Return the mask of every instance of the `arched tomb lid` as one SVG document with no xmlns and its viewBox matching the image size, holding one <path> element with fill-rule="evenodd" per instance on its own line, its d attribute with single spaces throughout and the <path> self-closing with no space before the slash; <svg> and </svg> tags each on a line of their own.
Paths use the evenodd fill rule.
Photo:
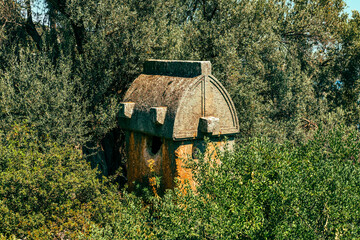
<svg viewBox="0 0 360 240">
<path fill-rule="evenodd" d="M 234 134 L 239 131 L 239 125 L 234 106 L 227 92 L 221 84 L 211 74 L 211 63 L 208 61 L 180 61 L 158 60 L 147 60 L 144 65 L 144 71 L 131 85 L 124 97 L 119 114 L 119 126 L 126 130 L 140 132 L 150 135 L 176 140 L 181 140 L 202 138 L 206 135 L 216 136 Z"/>
</svg>

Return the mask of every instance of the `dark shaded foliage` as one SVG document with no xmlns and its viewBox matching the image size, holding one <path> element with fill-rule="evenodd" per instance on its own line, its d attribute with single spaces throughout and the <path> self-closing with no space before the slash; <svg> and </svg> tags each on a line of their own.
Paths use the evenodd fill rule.
<svg viewBox="0 0 360 240">
<path fill-rule="evenodd" d="M 0 157 L 0 236 L 33 239 L 75 238 L 94 239 L 230 239 L 296 239 L 359 238 L 358 218 L 359 186 L 359 135 L 349 130 L 359 127 L 359 15 L 356 11 L 351 20 L 342 12 L 345 6 L 343 0 L 295 0 L 188 1 L 74 0 L 69 1 L 47 0 L 43 15 L 36 16 L 33 10 L 37 1 L 17 1 L 5 0 L 0 2 L 0 126 L 1 134 Z M 150 58 L 196 60 L 207 60 L 213 63 L 213 73 L 229 91 L 234 101 L 240 121 L 239 148 L 233 153 L 218 154 L 222 164 L 210 165 L 205 154 L 192 166 L 197 174 L 198 187 L 196 194 L 184 185 L 169 191 L 161 198 L 153 191 L 162 177 L 154 176 L 152 188 L 140 190 L 144 196 L 138 197 L 118 190 L 114 182 L 126 183 L 125 173 L 120 168 L 124 166 L 121 131 L 117 127 L 118 104 L 131 82 L 142 70 L 143 61 Z M 111 175 L 110 180 L 90 168 L 82 154 L 101 170 L 103 175 Z"/>
</svg>

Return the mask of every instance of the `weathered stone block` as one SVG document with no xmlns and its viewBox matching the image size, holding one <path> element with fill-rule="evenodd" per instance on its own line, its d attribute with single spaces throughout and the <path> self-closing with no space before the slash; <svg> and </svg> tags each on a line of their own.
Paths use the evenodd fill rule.
<svg viewBox="0 0 360 240">
<path fill-rule="evenodd" d="M 175 178 L 180 186 L 188 180 L 193 190 L 196 186 L 196 182 L 192 177 L 192 170 L 186 167 L 186 159 L 197 156 L 196 151 L 205 152 L 208 148 L 212 153 L 216 149 L 222 150 L 234 143 L 234 135 L 239 132 L 239 125 L 234 105 L 228 93 L 218 80 L 211 73 L 211 64 L 207 61 L 184 61 L 162 60 L 150 60 L 145 63 L 143 73 L 131 85 L 124 97 L 121 113 L 124 118 L 119 123 L 120 127 L 126 131 L 127 175 L 129 189 L 134 189 L 134 182 L 150 182 L 151 187 L 153 172 L 161 177 L 161 190 L 175 187 Z M 216 164 L 220 164 L 216 154 L 212 154 L 208 160 Z M 203 137 L 208 135 L 210 143 L 206 144 Z M 224 143 L 222 136 L 227 136 L 229 144 Z"/>
<path fill-rule="evenodd" d="M 208 61 L 191 61 L 169 60 L 158 60 L 152 59 L 145 62 L 144 67 L 144 73 L 151 75 L 165 75 L 169 76 L 188 77 L 192 77 L 202 75 L 211 75 L 211 63 Z"/>
<path fill-rule="evenodd" d="M 162 125 L 164 124 L 167 110 L 167 107 L 152 107 L 150 110 L 150 112 L 153 123 L 160 125 Z"/>
<path fill-rule="evenodd" d="M 211 116 L 209 117 L 201 117 L 200 120 L 199 124 L 200 126 L 200 131 L 204 133 L 212 133 L 214 134 L 219 132 L 219 118 L 218 118 Z"/>
<path fill-rule="evenodd" d="M 124 102 L 120 103 L 120 106 L 119 117 L 124 118 L 131 118 L 133 114 L 134 110 L 135 104 L 134 102 Z"/>
</svg>

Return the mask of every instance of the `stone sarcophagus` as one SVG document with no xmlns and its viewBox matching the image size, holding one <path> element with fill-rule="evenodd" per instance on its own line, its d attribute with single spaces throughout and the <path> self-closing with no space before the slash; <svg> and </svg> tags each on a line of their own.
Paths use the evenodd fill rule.
<svg viewBox="0 0 360 240">
<path fill-rule="evenodd" d="M 120 108 L 119 117 L 119 125 L 126 131 L 127 175 L 130 190 L 136 181 L 140 182 L 147 181 L 151 170 L 161 177 L 161 188 L 173 188 L 175 184 L 173 179 L 177 178 L 181 181 L 188 180 L 194 188 L 191 171 L 184 166 L 184 159 L 194 156 L 194 151 L 203 150 L 205 135 L 213 144 L 221 146 L 224 136 L 227 136 L 228 147 L 233 145 L 235 135 L 239 130 L 239 124 L 233 103 L 228 93 L 217 79 L 211 75 L 211 63 L 207 61 L 180 61 L 150 60 L 144 63 L 144 71 L 131 85 L 126 93 Z"/>
</svg>

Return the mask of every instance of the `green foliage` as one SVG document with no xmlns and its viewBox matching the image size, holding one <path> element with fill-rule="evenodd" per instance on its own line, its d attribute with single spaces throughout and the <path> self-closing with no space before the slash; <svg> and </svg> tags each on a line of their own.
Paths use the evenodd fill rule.
<svg viewBox="0 0 360 240">
<path fill-rule="evenodd" d="M 210 1 L 206 7 L 199 6 L 194 13 L 199 19 L 190 23 L 196 34 L 195 38 L 187 43 L 197 47 L 191 50 L 203 60 L 210 60 L 214 63 L 215 76 L 221 79 L 230 92 L 235 103 L 239 118 L 242 137 L 257 136 L 268 136 L 279 142 L 286 139 L 298 140 L 308 133 L 301 128 L 304 119 L 315 121 L 328 109 L 322 98 L 317 98 L 314 89 L 317 83 L 314 74 L 320 68 L 318 60 L 314 55 L 314 49 L 322 47 L 327 50 L 329 44 L 336 36 L 336 30 L 341 22 L 340 13 L 343 7 L 342 1 L 267 1 Z M 198 41 L 197 45 L 192 43 Z"/>
<path fill-rule="evenodd" d="M 28 51 L 23 51 L 18 58 L 13 57 L 9 68 L 5 71 L 0 71 L 0 97 L 1 101 L 0 106 L 0 124 L 5 130 L 12 122 L 26 120 L 32 124 L 40 134 L 45 134 L 59 143 L 76 144 L 83 144 L 89 140 L 98 139 L 110 128 L 115 126 L 115 118 L 117 106 L 115 101 L 111 97 L 97 104 L 92 102 L 93 96 L 89 96 L 92 87 L 85 84 L 83 80 L 77 76 L 72 74 L 71 67 L 72 61 L 58 62 L 58 67 L 54 68 L 51 64 L 50 59 L 43 54 L 31 53 Z M 98 85 L 100 91 L 102 85 Z"/>
<path fill-rule="evenodd" d="M 74 97 L 73 102 L 80 110 L 79 118 L 87 123 L 74 127 L 73 138 L 81 138 L 85 135 L 97 142 L 116 125 L 113 110 L 131 82 L 141 71 L 143 62 L 150 58 L 196 60 L 210 60 L 213 64 L 213 72 L 229 91 L 234 101 L 240 121 L 241 139 L 256 136 L 267 136 L 276 141 L 292 140 L 299 141 L 305 137 L 311 137 L 312 132 L 303 126 L 310 122 L 314 126 L 320 124 L 329 112 L 336 112 L 339 106 L 346 112 L 346 124 L 355 127 L 357 119 L 357 67 L 356 52 L 358 39 L 356 33 L 356 13 L 353 20 L 347 21 L 347 16 L 342 13 L 345 5 L 343 0 L 286 1 L 256 0 L 229 1 L 225 0 L 197 1 L 127 1 L 123 0 L 93 1 L 74 0 L 70 1 L 47 0 L 45 13 L 49 22 L 33 22 L 31 16 L 21 17 L 20 11 L 30 11 L 36 2 L 28 4 L 12 4 L 8 0 L 0 9 L 4 14 L 0 21 L 5 23 L 2 33 L 4 44 L 0 57 L 5 72 L 12 78 L 26 69 L 35 70 L 32 61 L 22 59 L 20 49 L 25 49 L 26 55 L 46 56 L 47 60 L 40 63 L 47 66 L 48 72 L 57 72 L 56 77 L 61 82 L 72 81 L 81 88 L 69 95 Z M 36 30 L 41 35 L 42 49 L 35 31 L 24 31 L 27 35 L 17 27 L 22 24 Z M 21 70 L 13 70 L 13 56 L 21 59 Z M 70 119 L 60 111 L 57 119 Z M 10 41 L 11 36 L 17 36 L 16 40 Z M 340 89 L 336 87 L 338 83 L 342 84 Z"/>
<path fill-rule="evenodd" d="M 360 17 L 359 12 L 354 12 L 352 17 L 340 32 L 340 44 L 333 54 L 336 55 L 334 63 L 328 66 L 333 76 L 332 80 L 336 82 L 336 86 L 332 86 L 332 93 L 330 93 L 328 97 L 333 108 L 340 107 L 346 112 L 346 124 L 357 124 L 360 119 L 359 99 L 360 81 L 360 71 L 359 67 L 360 55 L 360 34 L 359 30 L 360 24 Z"/>
<path fill-rule="evenodd" d="M 88 162 L 84 159 L 80 150 L 69 145 L 61 146 L 46 136 L 41 136 L 28 124 L 15 124 L 6 132 L 0 131 L 0 238 L 19 239 L 17 238 L 36 239 L 126 239 L 132 238 L 143 239 L 153 235 L 148 220 L 150 216 L 148 207 L 144 205 L 142 199 L 128 193 L 119 191 L 116 185 L 104 177 L 99 180 L 97 171 L 91 168 Z"/>
<path fill-rule="evenodd" d="M 358 127 L 359 113 L 359 15 L 356 11 L 350 20 L 343 12 L 344 0 L 240 0 L 183 1 L 81 0 L 47 0 L 45 9 L 46 21 L 36 21 L 32 11 L 37 1 L 18 1 L 4 0 L 0 5 L 0 238 L 53 239 L 69 238 L 98 239 L 326 239 L 359 238 L 359 145 L 359 134 L 350 130 Z M 233 153 L 217 154 L 222 164 L 216 165 L 209 163 L 207 153 L 191 164 L 198 184 L 196 192 L 183 186 L 166 192 L 161 199 L 155 191 L 160 177 L 153 176 L 152 188 L 144 190 L 145 196 L 139 197 L 118 190 L 109 180 L 97 178 L 97 172 L 89 167 L 82 154 L 100 149 L 103 138 L 115 127 L 118 104 L 130 83 L 141 72 L 142 63 L 149 58 L 196 60 L 210 60 L 213 65 L 213 73 L 230 92 L 238 113 L 241 131 L 238 149 Z M 343 128 L 336 128 L 338 123 L 345 123 Z M 113 159 L 101 160 L 112 164 Z"/>
<path fill-rule="evenodd" d="M 8 236 L 12 234 L 20 238 L 27 236 L 32 239 L 43 238 L 50 235 L 60 238 L 62 234 L 66 236 L 74 236 L 81 231 L 88 232 L 93 214 L 93 200 L 100 195 L 100 185 L 96 178 L 96 171 L 92 170 L 82 157 L 80 151 L 69 146 L 62 147 L 44 137 L 41 145 L 35 133 L 24 125 L 14 125 L 12 130 L 6 133 L 1 132 L 0 158 L 1 163 L 0 184 L 0 219 L 0 232 Z"/>
<path fill-rule="evenodd" d="M 153 187 L 143 193 L 147 193 L 145 198 L 124 192 L 119 192 L 111 182 L 105 180 L 101 181 L 82 157 L 80 151 L 70 146 L 60 146 L 44 136 L 40 143 L 39 135 L 26 125 L 14 125 L 10 132 L 1 134 L 0 157 L 1 161 L 0 186 L 0 231 L 3 236 L 33 239 L 64 238 L 97 239 L 282 239 L 299 239 L 356 238 L 360 237 L 358 204 L 360 196 L 360 184 L 358 176 L 360 172 L 360 137 L 358 133 L 339 128 L 328 132 L 319 131 L 313 139 L 299 145 L 288 142 L 282 144 L 274 143 L 268 140 L 256 138 L 238 147 L 234 152 L 215 153 L 221 164 L 216 164 L 208 159 L 214 152 L 207 152 L 199 156 L 198 160 L 189 162 L 198 186 L 194 193 L 189 186 L 182 186 L 173 190 L 168 190 L 163 197 L 159 197 Z"/>
<path fill-rule="evenodd" d="M 316 135 L 314 139 L 298 147 L 290 143 L 282 144 L 274 144 L 265 139 L 254 139 L 249 143 L 239 148 L 233 153 L 228 152 L 220 156 L 221 164 L 211 166 L 207 157 L 202 156 L 195 165 L 198 187 L 196 193 L 189 192 L 185 195 L 177 190 L 168 192 L 162 201 L 153 203 L 156 207 L 153 214 L 157 217 L 153 224 L 159 239 L 314 239 L 358 238 L 360 234 L 360 229 L 357 222 L 360 214 L 357 205 L 359 201 L 360 181 L 358 175 L 360 170 L 359 159 L 359 133 L 344 134 L 340 129 L 326 134 L 321 132 Z"/>
</svg>

